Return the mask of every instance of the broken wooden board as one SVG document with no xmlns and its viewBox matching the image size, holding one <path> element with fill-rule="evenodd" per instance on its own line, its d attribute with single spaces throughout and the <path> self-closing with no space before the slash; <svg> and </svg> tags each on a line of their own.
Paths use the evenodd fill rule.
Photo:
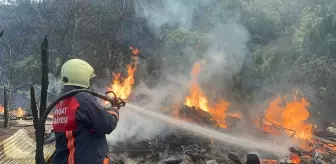
<svg viewBox="0 0 336 164">
<path fill-rule="evenodd" d="M 16 133 L 4 140 L 0 143 L 0 163 L 3 164 L 11 163 L 12 164 L 35 164 L 35 155 L 36 143 L 34 139 L 30 137 L 29 136 L 27 130 L 23 129 L 19 129 Z M 46 145 L 44 147 L 44 152 L 45 160 L 47 160 L 52 156 L 55 151 L 55 145 L 56 144 L 53 143 Z"/>
<path fill-rule="evenodd" d="M 323 142 L 329 144 L 336 145 L 336 141 L 325 138 L 320 137 L 316 136 L 312 136 L 314 137 L 312 138 Z"/>
</svg>

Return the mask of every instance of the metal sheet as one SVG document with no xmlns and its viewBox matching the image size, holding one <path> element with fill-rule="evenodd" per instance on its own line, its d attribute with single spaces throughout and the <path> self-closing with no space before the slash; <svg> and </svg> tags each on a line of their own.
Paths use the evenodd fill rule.
<svg viewBox="0 0 336 164">
<path fill-rule="evenodd" d="M 0 143 L 0 164 L 35 164 L 35 154 L 36 142 L 32 138 L 28 136 L 28 132 L 24 129 L 20 129 L 13 135 L 9 137 Z M 55 151 L 55 145 L 56 144 L 52 143 L 44 146 L 44 152 L 45 160 L 48 160 L 52 155 Z"/>
</svg>

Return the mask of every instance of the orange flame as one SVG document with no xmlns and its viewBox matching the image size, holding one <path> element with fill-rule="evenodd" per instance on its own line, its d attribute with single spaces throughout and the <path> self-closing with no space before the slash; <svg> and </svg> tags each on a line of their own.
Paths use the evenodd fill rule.
<svg viewBox="0 0 336 164">
<path fill-rule="evenodd" d="M 289 158 L 293 164 L 299 164 L 300 162 L 300 157 L 297 155 L 293 153 L 291 153 L 289 157 Z"/>
<path fill-rule="evenodd" d="M 19 107 L 16 109 L 9 112 L 17 117 L 23 117 L 25 113 L 24 109 L 23 111 L 21 107 Z M 4 113 L 4 106 L 0 105 L 0 113 Z"/>
<path fill-rule="evenodd" d="M 201 64 L 197 62 L 194 65 L 191 72 L 192 79 L 191 81 L 190 92 L 189 96 L 186 97 L 185 101 L 185 105 L 189 107 L 197 107 L 202 110 L 206 112 L 210 112 L 209 111 L 208 101 L 200 87 L 198 86 L 197 81 L 197 76 L 198 76 L 200 72 Z"/>
<path fill-rule="evenodd" d="M 138 58 L 137 56 L 134 56 L 132 63 L 127 65 L 127 75 L 125 78 L 121 78 L 121 74 L 119 73 L 113 74 L 114 76 L 111 86 L 107 87 L 109 91 L 113 91 L 116 95 L 117 97 L 125 100 L 126 99 L 130 96 L 134 82 L 134 75 L 137 68 Z M 131 45 L 130 48 L 132 51 L 133 55 L 137 55 L 140 51 L 136 48 L 133 48 Z"/>
<path fill-rule="evenodd" d="M 112 84 L 112 85 L 107 89 L 113 91 L 116 95 L 118 97 L 122 99 L 127 99 L 131 93 L 132 91 L 132 87 L 134 83 L 134 74 L 136 70 L 136 64 L 137 62 L 132 63 L 134 64 L 129 64 L 127 67 L 128 76 L 123 79 L 121 79 L 121 75 L 120 73 L 114 74 L 114 78 Z"/>
<path fill-rule="evenodd" d="M 279 162 L 277 160 L 269 159 L 260 159 L 260 162 L 263 164 L 276 164 Z"/>
<path fill-rule="evenodd" d="M 192 77 L 189 91 L 189 95 L 186 98 L 184 104 L 189 107 L 195 107 L 211 114 L 212 114 L 218 125 L 223 128 L 227 128 L 227 124 L 225 120 L 226 117 L 228 116 L 240 118 L 241 116 L 240 114 L 236 113 L 226 113 L 227 110 L 230 105 L 230 103 L 224 100 L 220 100 L 214 107 L 210 106 L 209 103 L 208 99 L 205 95 L 201 88 L 199 86 L 197 82 L 198 76 L 200 74 L 201 68 L 201 64 L 200 62 L 196 62 L 193 67 L 191 73 L 191 77 Z"/>
<path fill-rule="evenodd" d="M 25 113 L 25 111 L 21 109 L 23 108 L 19 107 L 15 110 L 12 110 L 11 113 L 12 114 L 16 116 L 17 117 L 23 117 Z"/>
<path fill-rule="evenodd" d="M 328 148 L 329 146 L 331 150 L 336 151 L 336 145 L 330 144 L 328 144 Z"/>
<path fill-rule="evenodd" d="M 140 50 L 138 48 L 134 47 L 132 45 L 129 47 L 132 52 L 133 55 L 135 56 L 139 54 L 140 52 Z"/>
<path fill-rule="evenodd" d="M 275 123 L 276 124 L 288 129 L 294 130 L 296 132 L 294 135 L 295 138 L 300 139 L 306 140 L 311 139 L 313 126 L 311 123 L 307 123 L 308 117 L 309 119 L 310 114 L 307 108 L 309 107 L 310 103 L 304 98 L 298 99 L 297 96 L 297 92 L 292 101 L 290 101 L 286 102 L 284 97 L 279 96 L 275 100 L 271 102 L 265 114 L 265 118 Z M 281 106 L 281 103 L 283 103 L 285 102 L 285 106 Z M 292 133 L 290 132 L 288 131 L 288 133 Z M 267 132 L 267 129 L 263 129 L 266 130 Z"/>
</svg>

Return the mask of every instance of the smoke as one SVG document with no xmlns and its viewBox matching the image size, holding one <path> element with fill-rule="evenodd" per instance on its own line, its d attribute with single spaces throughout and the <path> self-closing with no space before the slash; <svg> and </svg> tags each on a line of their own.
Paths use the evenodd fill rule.
<svg viewBox="0 0 336 164">
<path fill-rule="evenodd" d="M 230 23 L 223 23 L 223 20 L 213 20 L 213 22 L 219 22 L 212 25 L 209 29 L 205 29 L 200 32 L 206 45 L 205 50 L 200 56 L 191 55 L 194 48 L 188 45 L 184 45 L 180 47 L 166 47 L 162 52 L 162 58 L 168 58 L 173 56 L 176 51 L 182 52 L 184 57 L 178 59 L 179 63 L 172 60 L 165 60 L 164 63 L 168 66 L 161 70 L 165 75 L 163 78 L 155 80 L 159 83 L 154 87 L 148 87 L 143 83 L 137 86 L 133 92 L 130 101 L 137 104 L 141 107 L 155 111 L 158 111 L 163 108 L 172 108 L 171 104 L 182 104 L 188 91 L 188 84 L 190 80 L 190 74 L 191 68 L 195 61 L 206 61 L 202 68 L 202 72 L 199 77 L 202 82 L 207 83 L 211 85 L 224 87 L 222 81 L 230 81 L 234 75 L 240 72 L 243 66 L 244 60 L 248 52 L 246 44 L 250 37 L 245 27 L 232 21 L 235 18 L 229 19 L 225 15 L 225 19 L 230 20 Z M 163 0 L 159 1 L 135 1 L 135 10 L 137 15 L 146 19 L 150 27 L 156 35 L 161 38 L 165 33 L 164 28 L 168 28 L 180 30 L 189 30 L 193 31 L 195 27 L 195 21 L 200 22 L 205 21 L 200 19 L 208 19 L 206 18 L 199 18 L 195 20 L 195 13 L 206 13 L 207 7 L 205 6 L 216 5 L 216 1 L 206 0 L 172 0 L 170 1 Z M 167 131 L 168 125 L 160 123 L 126 109 L 121 109 L 120 114 L 120 120 L 117 127 L 114 132 L 107 137 L 110 143 L 126 140 L 130 138 L 142 140 L 154 135 L 162 134 Z M 216 74 L 221 74 L 220 78 L 216 79 Z"/>
<path fill-rule="evenodd" d="M 49 73 L 48 77 L 49 79 L 48 92 L 50 93 L 54 93 L 55 95 L 59 95 L 61 91 L 62 87 L 62 83 L 60 79 L 59 78 L 54 76 L 53 74 Z"/>
<path fill-rule="evenodd" d="M 249 57 L 248 44 L 251 36 L 244 26 L 238 23 L 239 12 L 234 9 L 224 9 L 218 1 L 214 0 L 179 0 L 167 1 L 161 0 L 159 1 L 137 1 L 135 4 L 136 15 L 144 18 L 148 21 L 148 25 L 157 33 L 159 38 L 166 35 L 176 32 L 176 34 L 167 38 L 164 37 L 164 47 L 161 54 L 164 59 L 163 63 L 164 67 L 162 72 L 175 76 L 176 72 L 181 73 L 177 76 L 184 76 L 184 79 L 190 79 L 189 73 L 195 61 L 202 61 L 201 72 L 198 77 L 201 84 L 207 86 L 216 87 L 211 90 L 203 89 L 206 92 L 213 92 L 214 89 L 218 92 L 223 92 L 228 85 L 232 83 L 233 76 L 241 72 L 246 58 Z M 171 44 L 171 40 L 176 41 L 180 45 Z M 198 43 L 195 45 L 191 44 L 195 39 Z M 181 35 L 186 35 L 185 38 L 181 38 Z M 198 47 L 201 43 L 203 47 Z M 163 90 L 160 94 L 164 94 Z M 186 90 L 182 89 L 183 93 Z"/>
<path fill-rule="evenodd" d="M 238 24 L 231 23 L 229 24 L 219 24 L 210 32 L 209 37 L 209 42 L 211 43 L 204 55 L 204 59 L 207 63 L 205 67 L 204 72 L 201 77 L 204 80 L 211 80 L 212 75 L 220 74 L 224 80 L 229 81 L 235 75 L 241 71 L 243 66 L 246 55 L 248 54 L 247 43 L 250 37 L 248 32 L 243 26 Z"/>
<path fill-rule="evenodd" d="M 166 47 L 161 55 L 168 59 L 164 61 L 167 66 L 167 70 L 172 69 L 172 72 L 184 72 L 190 70 L 195 60 L 205 60 L 207 64 L 202 66 L 203 73 L 199 76 L 200 80 L 207 82 L 211 81 L 212 82 L 218 81 L 217 85 L 223 85 L 223 81 L 229 82 L 232 78 L 232 76 L 240 72 L 243 66 L 245 58 L 248 53 L 247 43 L 251 37 L 245 27 L 237 23 L 237 17 L 240 13 L 233 11 L 219 11 L 222 10 L 218 1 L 210 0 L 178 0 L 166 1 L 162 0 L 160 1 L 137 1 L 135 4 L 135 10 L 137 15 L 146 19 L 149 25 L 157 35 L 160 38 L 166 34 L 163 29 L 175 29 L 184 31 L 187 30 L 194 32 L 196 32 L 189 35 L 205 34 L 202 39 L 206 45 L 204 53 L 193 55 L 195 47 L 191 47 L 190 45 L 181 45 L 179 48 L 174 45 Z M 204 15 L 209 15 L 208 8 L 210 8 L 219 15 L 209 18 Z M 183 53 L 183 57 L 177 56 L 175 60 L 167 60 L 176 54 L 176 52 Z M 221 74 L 221 77 L 214 79 L 217 74 Z M 190 36 L 190 40 L 186 42 L 192 42 L 193 36 Z"/>
<path fill-rule="evenodd" d="M 136 138 L 134 139 L 142 140 L 154 135 L 158 134 L 162 129 L 160 128 L 164 126 L 164 125 L 154 120 L 149 119 L 143 116 L 133 112 L 129 110 L 120 110 L 120 120 L 119 120 L 117 128 L 109 135 L 107 135 L 107 139 L 110 144 L 113 144 L 114 142 L 123 141 Z"/>
<path fill-rule="evenodd" d="M 155 136 L 159 134 L 163 135 L 169 132 L 170 128 L 167 124 L 162 123 L 143 115 L 139 115 L 139 113 L 134 113 L 133 111 L 126 108 L 121 108 L 120 113 L 120 119 L 117 128 L 111 134 L 107 136 L 107 140 L 112 144 L 119 141 L 124 141 L 130 139 L 142 140 L 147 139 L 152 136 Z M 137 88 L 133 91 L 130 99 L 132 103 L 140 104 L 140 106 L 153 111 L 162 111 L 164 106 L 170 108 L 172 103 L 181 103 L 177 100 L 183 100 L 184 96 L 181 92 L 181 88 L 185 88 L 185 83 L 180 83 L 180 81 L 186 81 L 181 75 L 180 78 L 171 79 L 167 77 L 168 80 L 163 85 L 162 83 L 157 87 L 153 88 L 149 88 L 143 83 L 137 86 Z M 174 99 L 171 98 L 174 97 Z"/>
<path fill-rule="evenodd" d="M 161 36 L 162 28 L 164 26 L 177 27 L 185 29 L 189 29 L 193 27 L 193 21 L 194 11 L 201 7 L 211 2 L 207 0 L 176 0 L 164 1 L 166 0 L 150 1 L 135 1 L 135 11 L 138 16 L 146 18 L 149 26 L 157 36 Z"/>
</svg>

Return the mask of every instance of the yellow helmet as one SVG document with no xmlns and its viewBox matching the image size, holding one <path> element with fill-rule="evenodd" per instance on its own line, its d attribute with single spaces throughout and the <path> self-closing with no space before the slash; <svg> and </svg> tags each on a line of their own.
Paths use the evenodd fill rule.
<svg viewBox="0 0 336 164">
<path fill-rule="evenodd" d="M 64 86 L 69 85 L 73 86 L 77 86 L 81 87 L 88 88 L 90 84 L 90 79 L 94 77 L 95 76 L 94 71 L 94 70 L 90 64 L 83 60 L 79 59 L 71 59 L 64 63 L 61 69 L 61 78 Z"/>
</svg>

